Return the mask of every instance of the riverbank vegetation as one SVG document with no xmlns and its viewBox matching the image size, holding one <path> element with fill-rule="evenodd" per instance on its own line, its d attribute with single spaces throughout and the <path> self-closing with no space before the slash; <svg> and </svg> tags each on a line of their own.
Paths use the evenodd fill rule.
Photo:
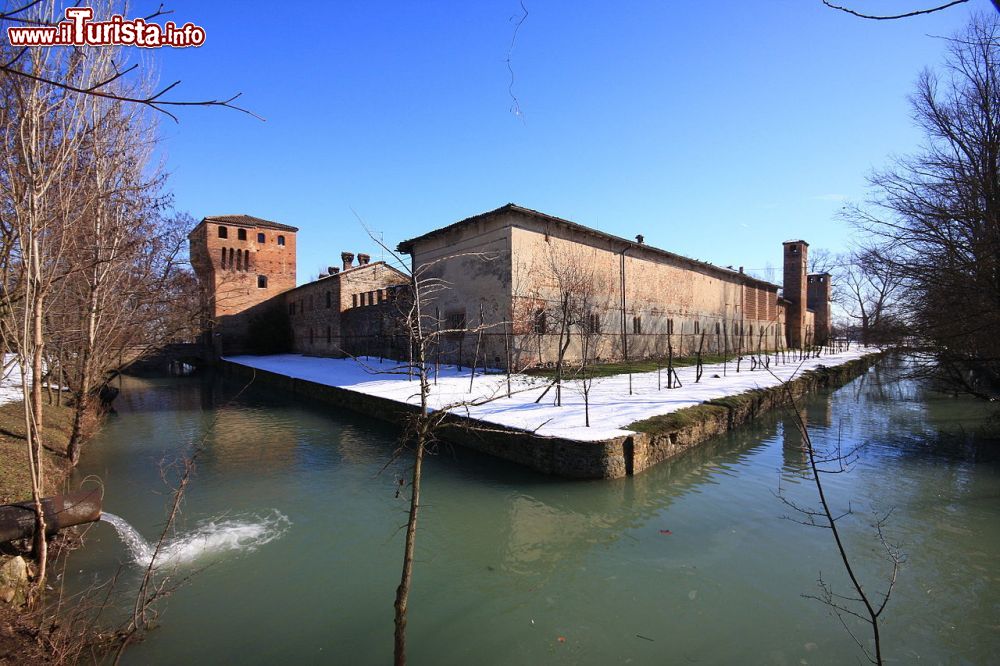
<svg viewBox="0 0 1000 666">
<path fill-rule="evenodd" d="M 842 259 L 834 276 L 844 309 L 870 342 L 903 341 L 921 354 L 920 372 L 946 388 L 990 401 L 1000 400 L 1000 273 L 1000 14 L 976 14 L 963 32 L 945 40 L 947 52 L 942 67 L 921 72 L 911 99 L 913 118 L 925 139 L 919 152 L 898 158 L 869 178 L 872 191 L 869 201 L 849 207 L 844 216 L 862 233 L 856 251 Z"/>
<path fill-rule="evenodd" d="M 42 590 L 46 576 L 45 527 L 39 498 L 61 486 L 64 475 L 52 477 L 50 473 L 79 462 L 83 444 L 98 420 L 114 372 L 154 346 L 194 334 L 199 313 L 196 280 L 186 265 L 186 234 L 191 218 L 173 213 L 162 173 L 151 157 L 156 144 L 155 106 L 136 102 L 152 94 L 150 79 L 124 77 L 130 71 L 122 48 L 64 49 L 16 49 L 5 42 L 0 45 L 0 61 L 5 63 L 0 82 L 0 327 L 0 353 L 5 381 L 23 387 L 13 407 L 4 408 L 8 448 L 20 443 L 20 451 L 6 457 L 4 493 L 22 500 L 30 496 L 36 503 L 37 522 L 34 555 L 38 562 L 37 586 Z M 10 13 L 0 13 L 0 24 L 50 24 L 62 17 L 58 2 L 30 2 Z M 94 8 L 98 15 L 115 13 L 110 1 Z M 21 409 L 20 428 L 14 425 L 14 409 Z"/>
</svg>

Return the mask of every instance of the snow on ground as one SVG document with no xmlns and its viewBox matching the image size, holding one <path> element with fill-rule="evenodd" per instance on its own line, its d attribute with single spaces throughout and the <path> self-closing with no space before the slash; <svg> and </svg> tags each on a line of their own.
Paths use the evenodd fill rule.
<svg viewBox="0 0 1000 666">
<path fill-rule="evenodd" d="M 0 405 L 10 402 L 19 401 L 22 399 L 22 394 L 20 369 L 16 362 L 16 358 L 14 354 L 3 354 L 0 366 Z M 29 372 L 29 382 L 30 380 L 30 370 Z"/>
<path fill-rule="evenodd" d="M 555 389 L 551 390 L 539 403 L 534 403 L 550 381 L 543 378 L 515 375 L 512 379 L 513 396 L 506 398 L 506 376 L 501 374 L 477 375 L 470 390 L 470 372 L 467 368 L 460 372 L 453 366 L 442 367 L 430 399 L 430 406 L 435 409 L 460 403 L 479 402 L 484 404 L 453 407 L 452 411 L 487 422 L 535 432 L 539 435 L 593 441 L 630 434 L 625 427 L 633 422 L 756 388 L 770 387 L 810 369 L 842 364 L 878 350 L 855 347 L 849 351 L 771 367 L 777 378 L 764 369 L 749 372 L 749 362 L 744 361 L 739 374 L 731 361 L 724 372 L 723 364 L 705 365 L 701 382 L 695 383 L 695 367 L 679 368 L 677 372 L 683 386 L 678 389 L 666 389 L 666 370 L 662 374 L 662 390 L 657 390 L 657 372 L 633 374 L 631 396 L 628 375 L 594 379 L 590 392 L 590 427 L 585 427 L 584 400 L 581 381 L 564 381 L 561 407 L 554 406 Z M 373 358 L 339 359 L 284 354 L 267 356 L 228 356 L 227 361 L 291 377 L 403 402 L 419 404 L 419 385 L 416 378 L 409 379 L 394 361 Z"/>
</svg>

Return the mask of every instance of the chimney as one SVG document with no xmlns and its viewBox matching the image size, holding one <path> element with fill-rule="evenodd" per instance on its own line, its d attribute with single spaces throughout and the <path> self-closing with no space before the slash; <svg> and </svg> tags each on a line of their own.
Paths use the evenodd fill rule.
<svg viewBox="0 0 1000 666">
<path fill-rule="evenodd" d="M 348 252 L 342 252 L 341 256 L 343 264 L 343 270 L 348 270 L 352 267 L 352 263 L 354 259 L 355 254 Z"/>
<path fill-rule="evenodd" d="M 739 268 L 739 273 L 742 274 L 744 273 L 744 268 L 745 267 L 741 266 Z"/>
<path fill-rule="evenodd" d="M 340 269 L 340 268 L 332 266 L 328 266 L 328 272 L 330 276 L 335 275 L 339 273 Z"/>
<path fill-rule="evenodd" d="M 638 244 L 640 244 L 640 245 L 644 243 L 644 236 L 641 234 L 639 234 L 635 236 L 635 238 Z"/>
<path fill-rule="evenodd" d="M 359 266 L 363 266 L 369 264 L 370 260 L 370 255 L 362 253 L 358 253 L 358 262 Z"/>
</svg>

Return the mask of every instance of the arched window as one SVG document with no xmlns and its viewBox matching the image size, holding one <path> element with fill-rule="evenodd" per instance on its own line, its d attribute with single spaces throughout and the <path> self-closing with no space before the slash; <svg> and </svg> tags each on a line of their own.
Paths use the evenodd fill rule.
<svg viewBox="0 0 1000 666">
<path fill-rule="evenodd" d="M 257 275 L 257 288 L 267 288 L 267 276 L 263 275 Z"/>
<path fill-rule="evenodd" d="M 226 248 L 222 248 L 221 251 L 221 267 L 224 268 L 226 267 Z"/>
<path fill-rule="evenodd" d="M 231 270 L 234 266 L 234 249 L 229 247 L 228 252 L 228 265 Z"/>
<path fill-rule="evenodd" d="M 260 244 L 264 244 L 266 241 L 266 237 L 264 233 L 260 231 L 257 235 L 257 242 Z"/>
<path fill-rule="evenodd" d="M 249 250 L 244 250 L 244 269 L 248 271 L 249 271 L 250 267 L 250 254 Z"/>
<path fill-rule="evenodd" d="M 238 240 L 242 241 L 246 241 L 247 239 L 247 234 L 246 229 L 240 228 L 237 231 L 238 236 Z"/>
<path fill-rule="evenodd" d="M 277 237 L 277 243 L 280 247 L 285 245 L 285 238 L 282 234 Z"/>
<path fill-rule="evenodd" d="M 227 227 L 223 226 L 219 226 L 218 229 L 218 237 L 222 239 L 224 239 L 228 238 L 228 231 Z"/>
<path fill-rule="evenodd" d="M 236 251 L 236 262 L 235 266 L 237 271 L 241 271 L 243 268 L 242 263 L 243 255 L 242 251 Z"/>
</svg>

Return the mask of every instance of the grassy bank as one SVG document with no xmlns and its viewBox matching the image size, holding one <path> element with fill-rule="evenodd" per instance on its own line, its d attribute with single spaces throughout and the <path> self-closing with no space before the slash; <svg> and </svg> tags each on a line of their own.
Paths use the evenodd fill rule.
<svg viewBox="0 0 1000 666">
<path fill-rule="evenodd" d="M 30 499 L 31 489 L 26 446 L 23 406 L 23 402 L 13 402 L 0 405 L 0 504 Z M 73 407 L 46 404 L 44 408 L 43 439 L 48 450 L 43 450 L 43 463 L 45 467 L 46 495 L 61 490 L 72 468 L 64 456 L 72 428 Z"/>
</svg>

